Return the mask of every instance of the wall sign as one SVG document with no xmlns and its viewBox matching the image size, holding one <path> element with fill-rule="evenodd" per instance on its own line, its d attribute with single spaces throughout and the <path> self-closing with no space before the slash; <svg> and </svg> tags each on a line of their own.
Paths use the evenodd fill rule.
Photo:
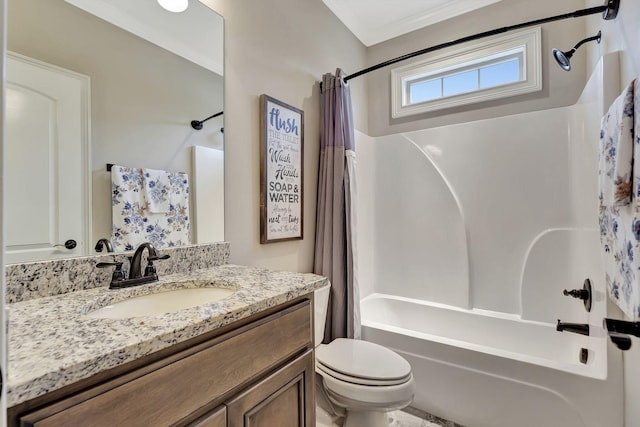
<svg viewBox="0 0 640 427">
<path fill-rule="evenodd" d="M 265 95 L 260 96 L 260 121 L 261 133 L 260 137 L 261 161 L 261 224 L 260 231 L 261 243 L 266 243 L 303 238 L 303 123 L 304 115 L 303 111 Z"/>
</svg>

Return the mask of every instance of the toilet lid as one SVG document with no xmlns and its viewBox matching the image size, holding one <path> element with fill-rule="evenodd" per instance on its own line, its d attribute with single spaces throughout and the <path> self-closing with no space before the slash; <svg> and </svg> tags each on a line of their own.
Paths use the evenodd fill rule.
<svg viewBox="0 0 640 427">
<path fill-rule="evenodd" d="M 412 375 L 410 374 L 405 377 L 400 379 L 384 380 L 380 380 L 368 379 L 346 375 L 333 370 L 316 360 L 316 372 L 323 376 L 328 375 L 338 380 L 353 384 L 365 386 L 393 386 L 405 384 L 412 379 Z"/>
<path fill-rule="evenodd" d="M 365 341 L 339 338 L 327 345 L 321 345 L 316 351 L 316 360 L 323 365 L 346 376 L 351 377 L 373 380 L 389 381 L 405 379 L 411 373 L 411 367 L 406 360 L 391 350 L 377 344 Z"/>
</svg>

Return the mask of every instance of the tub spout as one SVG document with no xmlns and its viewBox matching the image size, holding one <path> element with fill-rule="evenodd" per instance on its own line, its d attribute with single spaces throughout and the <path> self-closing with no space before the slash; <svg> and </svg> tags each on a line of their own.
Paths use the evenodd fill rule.
<svg viewBox="0 0 640 427">
<path fill-rule="evenodd" d="M 560 332 L 564 331 L 571 332 L 588 336 L 590 332 L 588 324 L 565 323 L 558 319 L 557 324 L 556 330 Z"/>
</svg>

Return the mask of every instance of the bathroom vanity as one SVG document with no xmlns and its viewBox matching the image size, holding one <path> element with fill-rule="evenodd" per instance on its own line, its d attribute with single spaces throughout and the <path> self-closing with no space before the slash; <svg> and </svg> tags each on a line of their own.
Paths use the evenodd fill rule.
<svg viewBox="0 0 640 427">
<path fill-rule="evenodd" d="M 328 284 L 327 279 L 311 274 L 276 272 L 256 268 L 224 265 L 189 273 L 169 275 L 153 284 L 115 291 L 100 287 L 10 304 L 9 369 L 7 389 L 9 426 L 140 425 L 243 426 L 248 425 L 313 426 L 315 417 L 314 391 L 313 314 L 313 290 Z M 147 293 L 204 283 L 208 280 L 214 286 L 231 286 L 236 290 L 232 295 L 219 301 L 162 315 L 115 319 L 87 318 L 86 313 L 116 301 Z"/>
</svg>

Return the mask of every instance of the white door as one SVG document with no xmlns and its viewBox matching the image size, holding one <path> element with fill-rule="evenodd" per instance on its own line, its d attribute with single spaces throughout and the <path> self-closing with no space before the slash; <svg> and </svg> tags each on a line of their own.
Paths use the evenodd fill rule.
<svg viewBox="0 0 640 427">
<path fill-rule="evenodd" d="M 7 73 L 5 93 L 4 197 L 5 247 L 5 262 L 11 263 L 85 255 L 88 235 L 88 161 L 89 77 L 19 55 L 8 53 L 7 58 Z M 64 246 L 66 241 L 75 241 L 75 247 L 70 249 Z"/>
</svg>

